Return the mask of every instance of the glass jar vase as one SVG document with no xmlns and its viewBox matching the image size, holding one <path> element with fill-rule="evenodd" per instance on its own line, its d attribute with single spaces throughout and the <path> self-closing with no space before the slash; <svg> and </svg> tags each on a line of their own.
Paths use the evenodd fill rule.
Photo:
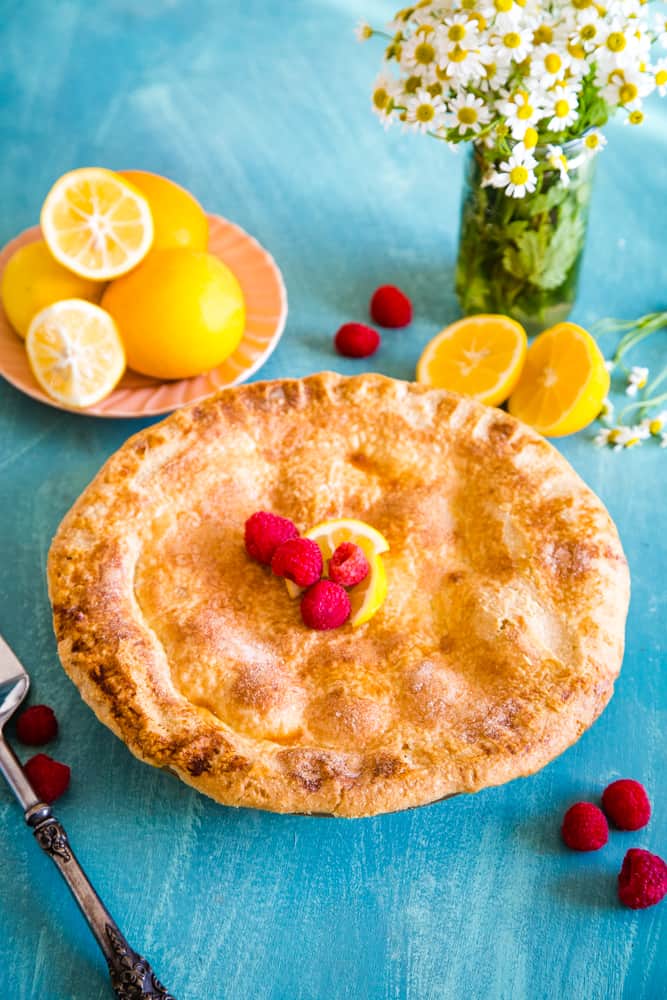
<svg viewBox="0 0 667 1000">
<path fill-rule="evenodd" d="M 469 155 L 463 196 L 456 279 L 456 290 L 463 313 L 503 313 L 519 321 L 531 335 L 567 318 L 575 301 L 578 277 L 585 241 L 595 159 L 588 151 L 582 138 L 566 144 L 562 149 L 568 165 L 567 174 L 556 166 L 539 173 L 536 191 L 521 198 L 508 197 L 504 189 L 483 184 L 484 172 L 482 151 L 473 146 Z M 536 158 L 543 159 L 546 151 L 537 149 Z"/>
</svg>

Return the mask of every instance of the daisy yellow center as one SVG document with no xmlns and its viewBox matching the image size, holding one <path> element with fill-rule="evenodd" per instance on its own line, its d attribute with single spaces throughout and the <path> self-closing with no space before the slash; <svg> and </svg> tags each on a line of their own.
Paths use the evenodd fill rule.
<svg viewBox="0 0 667 1000">
<path fill-rule="evenodd" d="M 644 116 L 642 112 L 638 110 L 630 112 L 629 119 L 630 123 L 634 125 L 638 125 L 642 123 L 644 119 Z"/>
<path fill-rule="evenodd" d="M 538 135 L 537 131 L 533 127 L 527 128 L 525 133 L 523 142 L 526 149 L 533 149 L 537 144 L 538 139 Z"/>
<path fill-rule="evenodd" d="M 572 5 L 575 9 L 582 10 L 587 8 L 593 5 L 593 0 L 572 0 Z"/>
<path fill-rule="evenodd" d="M 609 50 L 616 53 L 624 50 L 627 44 L 625 36 L 620 32 L 613 32 L 608 36 L 606 44 Z"/>
<path fill-rule="evenodd" d="M 512 168 L 510 172 L 510 181 L 515 185 L 522 185 L 527 182 L 529 175 L 527 168 L 521 165 L 519 165 Z"/>
<path fill-rule="evenodd" d="M 573 58 L 580 59 L 584 59 L 586 54 L 583 45 L 579 43 L 573 42 L 569 42 L 567 48 L 569 53 Z"/>
<path fill-rule="evenodd" d="M 553 30 L 551 26 L 547 25 L 541 25 L 534 33 L 533 37 L 535 44 L 543 44 L 541 43 L 550 44 L 553 38 Z"/>
<path fill-rule="evenodd" d="M 448 33 L 448 39 L 454 42 L 458 42 L 462 41 L 465 37 L 466 32 L 464 26 L 459 24 L 455 24 L 450 27 Z"/>
<path fill-rule="evenodd" d="M 440 67 L 436 67 L 436 75 L 439 80 L 447 82 L 451 79 L 446 69 Z"/>
<path fill-rule="evenodd" d="M 655 78 L 656 84 L 659 86 L 663 86 L 667 84 L 667 69 L 662 69 L 657 72 Z"/>
<path fill-rule="evenodd" d="M 505 34 L 503 40 L 505 46 L 510 49 L 514 49 L 519 47 L 521 43 L 521 38 L 519 34 L 515 32 L 510 32 Z"/>
<path fill-rule="evenodd" d="M 433 62 L 436 54 L 434 46 L 425 41 L 420 43 L 415 47 L 414 56 L 416 62 L 423 65 L 427 65 Z"/>
<path fill-rule="evenodd" d="M 435 98 L 436 97 L 442 95 L 442 84 L 437 81 L 427 87 L 427 89 L 430 95 Z"/>
<path fill-rule="evenodd" d="M 554 74 L 558 72 L 562 65 L 562 61 L 560 57 L 557 53 L 549 53 L 544 60 L 545 67 L 550 74 Z"/>
<path fill-rule="evenodd" d="M 418 122 L 425 123 L 432 121 L 435 115 L 435 108 L 430 104 L 419 104 L 414 115 Z"/>
<path fill-rule="evenodd" d="M 592 149 L 596 149 L 599 144 L 599 137 L 596 133 L 588 136 L 585 140 L 585 144 L 588 148 Z"/>
<path fill-rule="evenodd" d="M 458 120 L 463 124 L 468 125 L 472 125 L 478 120 L 478 113 L 476 109 L 471 107 L 466 106 L 459 109 L 457 113 Z"/>
<path fill-rule="evenodd" d="M 529 104 L 525 103 L 518 108 L 517 113 L 517 118 L 521 120 L 525 120 L 530 119 L 533 113 L 533 108 Z"/>
<path fill-rule="evenodd" d="M 405 92 L 409 94 L 414 94 L 421 87 L 422 81 L 420 76 L 413 75 L 409 77 L 405 80 L 404 87 Z"/>
<path fill-rule="evenodd" d="M 595 36 L 597 32 L 595 25 L 591 24 L 583 26 L 580 32 L 580 36 L 583 41 L 591 41 Z"/>
<path fill-rule="evenodd" d="M 506 13 L 510 11 L 513 5 L 513 0 L 494 0 L 494 6 L 497 11 L 501 13 Z"/>
<path fill-rule="evenodd" d="M 623 105 L 629 103 L 635 99 L 638 95 L 638 89 L 635 84 L 627 82 L 620 87 L 619 94 L 620 101 Z"/>
<path fill-rule="evenodd" d="M 652 435 L 657 435 L 661 432 L 662 428 L 662 421 L 657 418 L 650 421 L 649 426 L 649 430 Z"/>
<path fill-rule="evenodd" d="M 556 102 L 554 110 L 556 117 L 563 118 L 567 116 L 570 110 L 570 106 L 568 101 L 562 98 Z"/>
<path fill-rule="evenodd" d="M 377 88 L 373 94 L 373 105 L 379 110 L 385 109 L 389 96 L 385 88 Z"/>
<path fill-rule="evenodd" d="M 456 63 L 461 63 L 466 59 L 467 55 L 467 50 L 463 49 L 457 44 L 449 53 L 449 58 L 451 62 Z"/>
</svg>

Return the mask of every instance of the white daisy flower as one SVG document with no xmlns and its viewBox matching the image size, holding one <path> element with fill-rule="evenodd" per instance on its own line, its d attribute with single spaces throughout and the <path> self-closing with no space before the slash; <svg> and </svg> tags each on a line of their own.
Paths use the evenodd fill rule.
<svg viewBox="0 0 667 1000">
<path fill-rule="evenodd" d="M 568 162 L 561 146 L 549 144 L 547 147 L 547 153 L 546 160 L 550 167 L 560 172 L 560 181 L 566 188 L 570 183 L 570 179 L 568 173 Z"/>
<path fill-rule="evenodd" d="M 497 108 L 504 117 L 513 137 L 519 140 L 523 139 L 528 128 L 540 120 L 544 115 L 544 109 L 537 98 L 524 90 L 516 92 L 509 100 L 497 102 Z"/>
<path fill-rule="evenodd" d="M 513 152 L 525 158 L 526 155 L 532 155 L 539 141 L 539 136 L 537 130 L 530 125 L 526 130 L 521 141 L 517 142 L 513 148 Z"/>
<path fill-rule="evenodd" d="M 418 31 L 406 42 L 402 46 L 400 62 L 401 68 L 410 73 L 414 72 L 423 74 L 434 75 L 440 56 L 438 41 L 435 32 L 425 32 Z"/>
<path fill-rule="evenodd" d="M 650 435 L 639 425 L 632 426 L 622 425 L 618 425 L 603 429 L 595 436 L 594 443 L 598 446 L 603 446 L 607 445 L 612 446 L 614 451 L 618 451 L 638 445 Z"/>
<path fill-rule="evenodd" d="M 641 99 L 646 96 L 654 89 L 655 83 L 653 76 L 636 69 L 615 70 L 609 75 L 607 84 L 601 89 L 601 93 L 605 100 L 613 106 L 617 105 L 633 110 L 641 107 Z"/>
<path fill-rule="evenodd" d="M 578 98 L 576 93 L 572 88 L 565 86 L 559 86 L 549 93 L 549 105 L 547 109 L 547 115 L 552 114 L 547 127 L 552 131 L 559 132 L 565 129 L 575 122 L 577 118 Z"/>
<path fill-rule="evenodd" d="M 531 50 L 532 42 L 532 28 L 521 28 L 517 25 L 501 34 L 493 36 L 490 45 L 495 61 L 501 66 L 507 66 L 511 63 L 519 64 L 525 60 Z"/>
<path fill-rule="evenodd" d="M 445 120 L 447 127 L 457 129 L 461 136 L 471 131 L 476 134 L 483 125 L 489 121 L 490 113 L 484 102 L 473 95 L 462 92 L 449 102 L 448 108 L 449 112 Z"/>
<path fill-rule="evenodd" d="M 372 27 L 368 24 L 366 22 L 360 21 L 355 28 L 355 35 L 358 41 L 362 42 L 371 38 L 374 33 Z"/>
<path fill-rule="evenodd" d="M 565 74 L 572 62 L 572 58 L 564 47 L 558 47 L 552 44 L 548 45 L 544 44 L 536 47 L 531 56 L 531 64 L 530 75 L 532 79 L 538 81 L 542 87 L 547 88 L 564 78 Z"/>
<path fill-rule="evenodd" d="M 457 13 L 445 19 L 443 23 L 443 41 L 446 37 L 447 44 L 457 44 L 473 50 L 479 46 L 479 22 L 475 19 L 471 19 L 468 11 Z"/>
<path fill-rule="evenodd" d="M 536 184 L 536 177 L 534 171 L 537 161 L 529 154 L 519 154 L 514 150 L 508 161 L 501 162 L 499 169 L 492 176 L 492 186 L 503 188 L 510 197 L 521 198 L 535 190 Z"/>
<path fill-rule="evenodd" d="M 633 366 L 628 377 L 628 383 L 625 391 L 626 395 L 633 397 L 637 396 L 639 390 L 645 388 L 648 380 L 649 370 L 647 367 Z"/>
<path fill-rule="evenodd" d="M 604 29 L 595 52 L 596 59 L 600 67 L 610 69 L 615 68 L 624 69 L 640 63 L 647 54 L 650 46 L 650 40 L 632 30 L 632 26 L 625 20 L 619 19 L 605 22 Z"/>
<path fill-rule="evenodd" d="M 584 137 L 584 145 L 588 155 L 594 155 L 603 149 L 607 145 L 607 140 L 599 130 L 593 130 Z M 613 368 L 613 362 L 610 362 Z"/>
<path fill-rule="evenodd" d="M 457 43 L 449 44 L 444 50 L 441 56 L 439 67 L 441 71 L 445 72 L 456 84 L 461 85 L 480 79 L 485 75 L 485 71 L 482 58 L 482 50 L 464 48 Z"/>
<path fill-rule="evenodd" d="M 647 429 L 649 436 L 662 437 L 667 436 L 667 409 L 651 417 L 647 417 L 639 423 L 641 427 Z"/>
<path fill-rule="evenodd" d="M 667 17 L 665 17 L 663 13 L 657 13 L 655 19 L 655 28 L 656 40 L 658 44 L 667 50 Z"/>
<path fill-rule="evenodd" d="M 525 16 L 525 4 L 516 0 L 488 0 L 481 6 L 480 11 L 488 23 L 494 23 L 497 29 L 502 31 L 509 30 L 521 23 Z"/>
<path fill-rule="evenodd" d="M 581 45 L 586 52 L 592 52 L 600 40 L 603 34 L 603 22 L 598 10 L 592 5 L 575 12 L 574 21 L 570 27 L 569 42 Z"/>
<path fill-rule="evenodd" d="M 623 123 L 625 125 L 635 126 L 640 125 L 644 122 L 645 118 L 644 112 L 636 107 L 630 111 Z"/>
<path fill-rule="evenodd" d="M 603 401 L 601 409 L 597 418 L 606 424 L 611 424 L 614 418 L 614 412 L 615 408 L 613 403 L 607 396 Z"/>
<path fill-rule="evenodd" d="M 653 65 L 652 69 L 655 85 L 660 96 L 664 96 L 667 95 L 667 58 L 662 58 Z"/>
<path fill-rule="evenodd" d="M 425 89 L 421 88 L 408 99 L 406 111 L 406 123 L 417 131 L 422 132 L 434 131 L 443 123 L 445 107 L 441 95 L 433 96 Z"/>
</svg>

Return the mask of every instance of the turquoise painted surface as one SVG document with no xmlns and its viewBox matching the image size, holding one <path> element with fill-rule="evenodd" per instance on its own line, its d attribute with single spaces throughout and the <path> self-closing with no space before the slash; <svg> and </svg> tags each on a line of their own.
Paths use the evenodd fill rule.
<svg viewBox="0 0 667 1000">
<path fill-rule="evenodd" d="M 62 735 L 52 752 L 72 765 L 74 782 L 58 807 L 80 856 L 133 943 L 146 952 L 179 1000 L 392 1000 L 655 999 L 665 996 L 667 903 L 635 915 L 615 903 L 615 876 L 626 848 L 637 844 L 667 855 L 665 621 L 666 453 L 649 447 L 620 455 L 594 450 L 587 432 L 559 445 L 617 519 L 630 561 L 634 585 L 624 669 L 610 708 L 576 746 L 534 778 L 404 814 L 353 822 L 287 817 L 222 808 L 140 763 L 96 721 L 58 666 L 43 578 L 48 543 L 62 515 L 104 461 L 142 421 L 111 422 L 59 413 L 23 397 L 0 383 L 0 629 L 33 673 L 33 699 L 53 703 L 62 721 Z M 330 335 L 346 319 L 365 316 L 368 295 L 379 282 L 397 281 L 414 297 L 418 317 L 408 332 L 390 332 L 370 368 L 409 379 L 424 342 L 457 314 L 452 284 L 462 161 L 432 142 L 381 131 L 368 110 L 368 90 L 380 52 L 357 47 L 351 32 L 360 14 L 386 20 L 392 5 L 349 0 L 306 2 L 112 0 L 95 8 L 77 0 L 15 4 L 0 1 L 2 49 L 0 64 L 0 240 L 35 222 L 42 198 L 56 175 L 79 164 L 133 166 L 165 172 L 192 189 L 206 206 L 245 226 L 274 253 L 284 272 L 291 305 L 286 335 L 262 376 L 299 375 L 327 367 L 356 372 L 365 366 L 332 355 Z M 600 166 L 576 319 L 587 323 L 603 315 L 635 315 L 667 305 L 667 108 L 654 101 L 644 130 L 613 127 Z M 103 964 L 76 908 L 27 833 L 9 793 L 0 789 L 0 996 L 9 1000 L 100 1000 L 110 995 Z M 646 831 L 613 835 L 608 848 L 592 856 L 574 856 L 559 844 L 558 823 L 564 808 L 622 774 L 642 778 L 654 794 L 655 814 Z"/>
</svg>

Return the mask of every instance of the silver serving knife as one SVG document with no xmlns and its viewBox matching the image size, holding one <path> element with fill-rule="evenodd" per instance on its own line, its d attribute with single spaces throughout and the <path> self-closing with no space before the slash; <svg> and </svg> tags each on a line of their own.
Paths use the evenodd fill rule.
<svg viewBox="0 0 667 1000">
<path fill-rule="evenodd" d="M 29 688 L 29 676 L 5 641 L 0 636 L 0 769 L 24 811 L 25 820 L 32 829 L 39 845 L 53 861 L 69 887 L 107 961 L 112 985 L 119 1000 L 141 1000 L 145 998 L 175 999 L 156 978 L 148 962 L 131 948 L 91 884 L 73 852 L 62 824 L 54 816 L 49 805 L 40 802 L 17 758 L 5 739 L 3 730 L 5 724 L 22 702 Z"/>
</svg>

